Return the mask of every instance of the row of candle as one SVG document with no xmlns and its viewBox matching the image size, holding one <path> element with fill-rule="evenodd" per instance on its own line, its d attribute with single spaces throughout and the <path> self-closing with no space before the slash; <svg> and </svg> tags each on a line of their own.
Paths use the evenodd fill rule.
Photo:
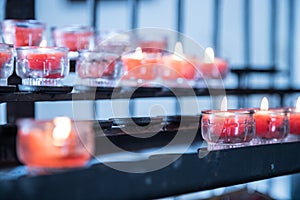
<svg viewBox="0 0 300 200">
<path fill-rule="evenodd" d="M 82 50 L 80 53 L 76 63 L 76 71 L 81 84 L 85 84 L 95 86 L 114 86 L 118 83 L 128 85 L 144 83 L 150 84 L 161 80 L 176 86 L 187 81 L 191 82 L 206 79 L 221 78 L 225 76 L 228 71 L 228 67 L 226 61 L 215 61 L 212 49 L 208 48 L 205 52 L 204 61 L 194 58 L 187 58 L 182 51 L 178 51 L 178 45 L 181 46 L 178 42 L 174 53 L 162 54 L 157 52 L 151 53 L 144 53 L 139 46 L 134 52 L 120 56 L 116 54 L 98 51 Z M 22 78 L 22 83 L 26 85 L 62 85 L 62 81 L 69 73 L 69 66 L 68 49 L 64 47 L 47 47 L 25 46 L 16 48 L 16 74 Z M 0 44 L 0 68 L 3 81 L 5 86 L 7 78 L 13 73 L 13 50 L 11 45 Z M 207 56 L 212 59 L 207 63 Z"/>
<path fill-rule="evenodd" d="M 91 121 L 73 120 L 67 117 L 55 117 L 54 119 L 48 120 L 20 119 L 18 123 L 17 151 L 19 159 L 28 167 L 30 173 L 45 173 L 81 167 L 85 166 L 90 159 L 94 152 L 94 126 Z M 227 101 L 224 97 L 220 110 L 206 110 L 202 111 L 201 123 L 191 123 L 193 129 L 198 129 L 197 124 L 201 125 L 202 137 L 208 142 L 210 150 L 232 147 L 237 147 L 250 145 L 255 140 L 254 144 L 280 142 L 282 142 L 289 134 L 300 135 L 300 98 L 298 98 L 296 108 L 284 108 L 268 109 L 268 98 L 263 98 L 260 109 L 251 109 L 227 110 Z M 157 118 L 157 122 L 163 124 L 162 118 Z M 157 132 L 161 131 L 163 126 L 158 125 Z M 127 129 L 125 128 L 127 132 L 137 130 L 131 128 Z M 193 118 L 187 120 L 200 119 L 200 116 Z M 181 123 L 185 123 L 184 118 L 182 118 Z"/>
<path fill-rule="evenodd" d="M 300 135 L 300 98 L 297 99 L 296 108 L 273 108 L 269 109 L 268 101 L 266 97 L 263 98 L 260 109 L 251 109 L 227 110 L 227 102 L 226 97 L 222 100 L 221 110 L 210 110 L 202 111 L 202 120 L 201 124 L 202 128 L 202 136 L 208 143 L 210 148 L 222 148 L 226 147 L 247 145 L 252 142 L 257 143 L 269 143 L 281 141 L 287 137 L 289 133 L 295 135 Z"/>
<path fill-rule="evenodd" d="M 115 40 L 118 36 L 113 37 L 109 44 L 105 41 L 105 37 L 99 40 L 93 50 L 90 50 L 90 40 L 95 36 L 92 27 L 74 26 L 54 27 L 51 29 L 55 47 L 48 47 L 43 38 L 43 33 L 45 29 L 45 24 L 34 20 L 6 20 L 1 23 L 2 34 L 5 42 L 13 45 L 17 53 L 17 63 L 16 72 L 23 79 L 23 84 L 30 85 L 57 85 L 62 83 L 62 79 L 68 75 L 69 67 L 68 57 L 78 54 L 76 70 L 81 84 L 101 86 L 113 86 L 120 80 L 127 85 L 143 83 L 149 84 L 149 82 L 162 81 L 167 82 L 176 86 L 184 82 L 188 83 L 205 79 L 217 79 L 224 78 L 228 72 L 228 65 L 226 61 L 214 57 L 213 49 L 209 48 L 205 52 L 203 58 L 197 58 L 191 55 L 184 55 L 181 43 L 177 43 L 173 54 L 166 50 L 167 44 L 165 40 L 157 41 L 140 41 L 139 46 L 133 53 L 128 50 L 129 43 L 124 39 Z M 1 51 L 1 55 L 0 70 L 7 72 L 5 76 L 1 77 L 3 79 L 7 78 L 7 74 L 11 74 L 11 68 L 7 67 L 12 65 L 12 53 L 8 53 L 11 46 Z M 69 54 L 75 50 L 77 54 Z M 122 47 L 118 48 L 119 42 Z"/>
</svg>

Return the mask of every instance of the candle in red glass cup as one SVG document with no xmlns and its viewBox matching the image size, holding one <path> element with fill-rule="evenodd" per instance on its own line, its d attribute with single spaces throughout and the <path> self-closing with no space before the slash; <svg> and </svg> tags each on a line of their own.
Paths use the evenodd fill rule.
<svg viewBox="0 0 300 200">
<path fill-rule="evenodd" d="M 141 48 L 137 47 L 134 53 L 126 54 L 122 56 L 122 60 L 124 64 L 124 71 L 125 71 L 124 75 L 122 79 L 124 80 L 131 79 L 135 80 L 138 82 L 153 80 L 157 78 L 158 72 L 158 68 L 160 64 L 160 60 L 161 58 L 159 53 L 147 53 L 143 52 Z"/>
<path fill-rule="evenodd" d="M 205 140 L 211 145 L 217 145 L 233 146 L 237 145 L 238 146 L 246 144 L 251 141 L 254 137 L 255 133 L 254 128 L 254 119 L 252 114 L 253 112 L 249 110 L 227 110 L 227 107 L 225 105 L 227 101 L 225 96 L 222 102 L 221 110 L 207 111 L 202 111 L 202 135 Z"/>
<path fill-rule="evenodd" d="M 17 63 L 16 72 L 22 79 L 22 83 L 26 85 L 62 85 L 61 80 L 68 75 L 69 71 L 69 64 L 67 55 L 68 53 L 68 49 L 63 47 L 20 47 L 16 49 L 17 53 Z"/>
<path fill-rule="evenodd" d="M 29 170 L 34 170 L 43 172 L 52 170 L 74 168 L 84 166 L 90 158 L 94 148 L 94 134 L 91 123 L 87 121 L 73 121 L 67 117 L 57 117 L 52 120 L 44 120 L 22 119 L 18 121 L 17 152 L 19 159 L 27 166 Z"/>
<path fill-rule="evenodd" d="M 226 76 L 229 71 L 228 63 L 224 60 L 220 58 L 216 58 L 214 54 L 214 50 L 210 47 L 205 49 L 204 57 L 203 62 L 200 62 L 199 65 L 199 69 L 204 79 L 205 78 L 217 78 L 215 79 L 223 78 Z"/>
<path fill-rule="evenodd" d="M 183 54 L 183 48 L 181 43 L 177 42 L 174 49 L 174 54 L 163 56 L 163 64 L 161 68 L 161 75 L 163 80 L 175 80 L 180 79 L 193 80 L 195 76 L 196 72 L 195 64 L 195 60 Z"/>
<path fill-rule="evenodd" d="M 293 134 L 300 135 L 300 98 L 299 96 L 296 103 L 296 107 L 293 109 L 291 109 L 290 116 L 290 134 Z"/>
<path fill-rule="evenodd" d="M 267 140 L 273 140 L 282 139 L 286 137 L 288 133 L 289 126 L 288 117 L 286 113 L 283 109 L 273 109 L 269 110 L 269 105 L 268 100 L 265 96 L 262 100 L 260 110 L 256 111 L 255 115 L 254 116 L 256 123 L 256 136 L 259 138 Z"/>
<path fill-rule="evenodd" d="M 5 43 L 0 43 L 0 85 L 2 86 L 6 86 L 8 77 L 13 73 L 13 45 L 3 44 Z"/>
<path fill-rule="evenodd" d="M 46 28 L 45 24 L 35 20 L 26 20 L 8 19 L 10 20 L 5 20 L 1 23 L 1 27 L 3 36 L 5 43 L 14 44 L 15 47 L 28 46 L 39 46 L 43 38 L 43 35 Z"/>
<path fill-rule="evenodd" d="M 89 49 L 91 41 L 92 41 L 94 33 L 93 34 L 93 29 L 92 27 L 76 25 L 68 25 L 70 26 L 54 27 L 52 29 L 52 36 L 55 47 L 56 46 L 69 48 L 69 51 L 77 51 L 85 49 Z"/>
</svg>

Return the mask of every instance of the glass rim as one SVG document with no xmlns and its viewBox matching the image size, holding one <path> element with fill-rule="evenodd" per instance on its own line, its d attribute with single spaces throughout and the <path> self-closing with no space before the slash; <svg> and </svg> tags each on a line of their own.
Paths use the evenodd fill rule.
<svg viewBox="0 0 300 200">
<path fill-rule="evenodd" d="M 105 55 L 113 57 L 121 57 L 120 55 L 116 53 L 110 52 L 104 50 L 98 49 L 100 50 L 94 49 L 83 49 L 78 51 L 79 55 L 88 54 L 94 54 L 98 55 L 102 56 L 100 55 Z"/>
<path fill-rule="evenodd" d="M 0 24 L 13 24 L 18 25 L 18 23 L 23 24 L 27 23 L 31 25 L 37 25 L 35 26 L 46 28 L 46 24 L 45 23 L 38 20 L 32 19 L 6 19 L 2 21 L 1 20 Z"/>
<path fill-rule="evenodd" d="M 43 49 L 48 50 L 63 51 L 68 52 L 69 50 L 69 48 L 65 47 L 48 46 L 47 47 L 35 46 L 34 46 L 20 46 L 22 47 L 17 47 L 15 48 L 17 52 L 18 51 L 23 51 L 23 50 L 27 51 L 32 50 L 36 50 Z M 47 53 L 46 51 L 45 53 Z"/>
<path fill-rule="evenodd" d="M 2 48 L 13 49 L 14 47 L 14 45 L 12 44 L 4 43 L 0 43 L 0 48 Z"/>
<path fill-rule="evenodd" d="M 74 33 L 89 32 L 94 33 L 94 28 L 92 26 L 86 25 L 75 24 L 71 24 L 69 25 L 53 26 L 49 29 L 53 32 L 66 33 Z"/>
<path fill-rule="evenodd" d="M 206 114 L 210 115 L 208 114 L 224 113 L 228 112 L 230 113 L 239 115 L 239 114 L 243 115 L 243 114 L 247 115 L 256 113 L 255 112 L 255 110 L 251 109 L 229 109 L 225 111 L 223 110 L 203 110 L 202 109 L 201 114 Z"/>
</svg>

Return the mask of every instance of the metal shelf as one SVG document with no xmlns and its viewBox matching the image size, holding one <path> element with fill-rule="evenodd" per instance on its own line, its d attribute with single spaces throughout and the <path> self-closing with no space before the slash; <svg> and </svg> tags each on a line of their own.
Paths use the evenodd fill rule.
<svg viewBox="0 0 300 200">
<path fill-rule="evenodd" d="M 83 197 L 87 199 L 144 199 L 157 198 L 210 189 L 249 182 L 277 176 L 300 172 L 300 161 L 295 153 L 300 147 L 300 142 L 290 142 L 257 146 L 253 146 L 224 150 L 212 151 L 203 158 L 199 157 L 199 153 L 195 150 L 183 155 L 169 166 L 156 171 L 145 173 L 128 173 L 119 171 L 111 168 L 103 164 L 96 164 L 84 169 L 77 170 L 51 175 L 35 176 L 22 176 L 18 178 L 13 178 L 9 180 L 0 180 L 0 199 L 12 198 L 17 199 L 80 199 Z M 115 162 L 115 164 L 139 167 L 145 169 L 153 163 L 162 162 L 168 159 L 173 159 L 176 153 L 172 154 L 167 154 L 153 155 L 147 159 L 136 161 L 123 161 Z M 199 147 L 202 143 L 198 141 Z M 25 170 L 19 168 L 20 171 Z"/>
<path fill-rule="evenodd" d="M 214 88 L 210 89 L 202 88 L 192 88 L 188 89 L 184 88 L 139 88 L 135 91 L 136 88 L 125 87 L 123 88 L 115 88 L 115 93 L 113 88 L 98 88 L 96 92 L 96 90 L 88 92 L 84 92 L 78 93 L 79 92 L 67 93 L 46 93 L 26 92 L 4 93 L 0 93 L 0 102 L 26 102 L 49 101 L 59 101 L 82 100 L 86 100 L 109 99 L 140 98 L 163 97 L 175 97 L 192 96 L 225 95 L 235 95 L 239 96 L 265 94 L 272 94 L 285 95 L 293 93 L 300 93 L 300 89 L 250 89 L 252 88 L 246 89 L 218 89 Z"/>
</svg>

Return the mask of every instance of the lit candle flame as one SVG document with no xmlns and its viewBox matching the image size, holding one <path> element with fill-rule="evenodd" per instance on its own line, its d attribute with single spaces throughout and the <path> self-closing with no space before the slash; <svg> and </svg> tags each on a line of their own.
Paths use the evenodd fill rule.
<svg viewBox="0 0 300 200">
<path fill-rule="evenodd" d="M 214 52 L 213 48 L 209 47 L 205 49 L 204 56 L 204 63 L 205 63 L 209 64 L 214 63 L 215 58 L 214 53 Z"/>
<path fill-rule="evenodd" d="M 71 120 L 67 117 L 57 117 L 55 118 L 54 118 L 53 122 L 55 126 L 53 130 L 52 135 L 54 141 L 54 145 L 58 146 L 62 146 L 67 138 L 69 137 L 71 130 Z"/>
<path fill-rule="evenodd" d="M 47 41 L 45 39 L 41 41 L 40 46 L 41 47 L 47 47 Z"/>
<path fill-rule="evenodd" d="M 138 59 L 142 60 L 144 56 L 143 55 L 142 48 L 141 47 L 137 47 L 135 51 L 134 56 L 137 60 Z"/>
<path fill-rule="evenodd" d="M 176 42 L 174 49 L 173 59 L 178 60 L 183 60 L 183 47 L 181 42 Z"/>
<path fill-rule="evenodd" d="M 220 107 L 221 111 L 227 111 L 228 110 L 227 99 L 227 98 L 228 97 L 224 96 L 221 102 L 221 109 Z"/>
<path fill-rule="evenodd" d="M 261 106 L 260 109 L 264 111 L 267 111 L 269 109 L 269 105 L 268 100 L 266 97 L 264 97 L 261 102 Z"/>
<path fill-rule="evenodd" d="M 300 97 L 298 97 L 296 103 L 296 112 L 300 112 Z"/>
</svg>

